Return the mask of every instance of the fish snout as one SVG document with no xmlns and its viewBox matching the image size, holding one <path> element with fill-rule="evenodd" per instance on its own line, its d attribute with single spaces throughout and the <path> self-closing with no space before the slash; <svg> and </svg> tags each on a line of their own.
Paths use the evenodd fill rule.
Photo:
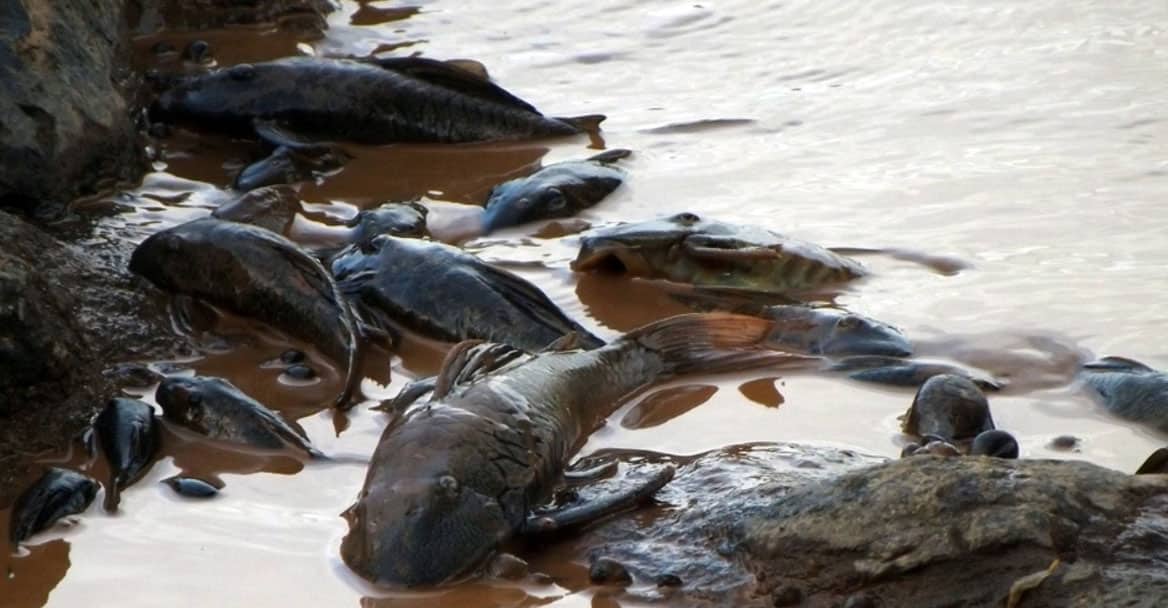
<svg viewBox="0 0 1168 608">
<path fill-rule="evenodd" d="M 169 377 L 162 381 L 156 390 L 155 399 L 163 411 L 165 417 L 176 420 L 185 420 L 188 410 L 193 406 L 202 402 L 202 395 L 196 384 L 187 378 Z"/>
</svg>

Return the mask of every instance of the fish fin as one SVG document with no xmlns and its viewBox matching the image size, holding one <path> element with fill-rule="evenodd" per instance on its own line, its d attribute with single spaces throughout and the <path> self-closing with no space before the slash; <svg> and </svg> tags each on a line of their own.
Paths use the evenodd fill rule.
<svg viewBox="0 0 1168 608">
<path fill-rule="evenodd" d="M 598 132 L 600 129 L 600 125 L 607 117 L 602 114 L 592 114 L 573 117 L 556 117 L 556 119 L 569 125 L 583 132 Z"/>
<path fill-rule="evenodd" d="M 592 156 L 585 160 L 606 163 L 613 163 L 617 161 L 628 157 L 632 155 L 632 151 L 627 149 L 611 149 Z"/>
<path fill-rule="evenodd" d="M 528 516 L 522 528 L 522 533 L 526 535 L 536 535 L 562 531 L 567 528 L 582 526 L 613 514 L 636 507 L 650 500 L 658 491 L 672 480 L 675 474 L 674 466 L 667 465 L 648 478 L 625 490 L 608 495 L 583 504 L 575 505 L 544 513 L 534 513 Z"/>
<path fill-rule="evenodd" d="M 769 247 L 745 244 L 742 240 L 731 237 L 723 237 L 708 235 L 690 235 L 681 242 L 685 251 L 696 258 L 728 262 L 751 262 L 763 260 L 774 260 L 782 257 L 782 251 Z"/>
<path fill-rule="evenodd" d="M 530 283 L 514 274 L 484 263 L 476 266 L 483 284 L 516 306 L 532 314 L 539 323 L 557 331 L 562 335 L 575 331 L 579 336 L 581 347 L 590 349 L 602 346 L 604 342 L 570 319 L 540 290 Z"/>
<path fill-rule="evenodd" d="M 256 135 L 262 140 L 278 148 L 284 148 L 290 150 L 318 152 L 327 150 L 329 146 L 327 142 L 321 142 L 296 131 L 284 124 L 273 120 L 254 118 L 252 122 L 252 127 Z"/>
<path fill-rule="evenodd" d="M 1106 371 L 1129 372 L 1154 372 L 1154 369 L 1143 363 L 1133 359 L 1117 356 L 1107 356 L 1094 361 L 1089 362 L 1083 365 L 1084 369 Z"/>
<path fill-rule="evenodd" d="M 435 388 L 437 380 L 435 376 L 414 380 L 403 387 L 396 396 L 379 404 L 370 409 L 388 412 L 394 414 L 399 414 L 427 393 L 432 393 Z"/>
<path fill-rule="evenodd" d="M 388 57 L 386 58 L 371 58 L 368 62 L 389 70 L 444 88 L 491 102 L 500 104 L 535 114 L 541 114 L 533 106 L 500 87 L 484 77 L 486 70 L 480 63 L 475 62 L 482 70 L 470 68 L 469 60 L 456 60 L 452 63 L 420 57 Z"/>
<path fill-rule="evenodd" d="M 105 487 L 106 492 L 103 504 L 104 510 L 110 513 L 116 513 L 120 502 L 120 489 L 116 474 L 111 473 L 108 482 Z"/>
<path fill-rule="evenodd" d="M 471 59 L 446 59 L 443 63 L 470 73 L 483 80 L 490 81 L 490 75 L 485 65 L 481 62 Z"/>
<path fill-rule="evenodd" d="M 578 332 L 572 331 L 549 343 L 541 352 L 554 352 L 576 350 L 581 348 L 581 340 Z"/>
<path fill-rule="evenodd" d="M 1149 474 L 1168 474 L 1168 448 L 1161 447 L 1154 451 L 1139 468 L 1135 473 L 1136 475 Z"/>
<path fill-rule="evenodd" d="M 432 400 L 443 399 L 454 387 L 474 382 L 519 358 L 526 356 L 526 352 L 509 345 L 478 340 L 466 340 L 456 345 L 449 351 L 435 380 Z"/>
<path fill-rule="evenodd" d="M 694 313 L 674 316 L 644 326 L 628 333 L 620 340 L 633 342 L 656 353 L 662 358 L 667 372 L 672 374 L 724 372 L 779 364 L 793 361 L 806 362 L 818 362 L 819 358 L 802 356 L 770 349 L 766 346 L 775 325 L 773 321 L 757 317 L 724 313 Z"/>
</svg>

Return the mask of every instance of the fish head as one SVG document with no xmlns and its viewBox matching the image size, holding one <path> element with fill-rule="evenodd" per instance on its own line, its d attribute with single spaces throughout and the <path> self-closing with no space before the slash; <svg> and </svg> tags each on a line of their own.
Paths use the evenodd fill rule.
<svg viewBox="0 0 1168 608">
<path fill-rule="evenodd" d="M 183 224 L 158 232 L 145 239 L 133 252 L 129 264 L 130 271 L 149 280 L 160 288 L 171 291 L 184 291 L 184 286 L 200 280 L 213 280 L 212 276 L 202 276 L 210 273 L 215 264 L 207 258 L 207 246 L 213 238 L 211 234 L 219 220 L 208 218 Z"/>
<path fill-rule="evenodd" d="M 209 434 L 213 430 L 221 430 L 232 424 L 232 413 L 247 409 L 253 401 L 228 381 L 221 378 L 199 376 L 197 377 L 167 377 L 158 387 L 155 396 L 165 418 L 202 434 Z"/>
<path fill-rule="evenodd" d="M 424 476 L 392 476 L 389 481 L 366 492 L 344 514 L 351 528 L 342 542 L 341 553 L 344 560 L 354 571 L 376 584 L 394 587 L 434 586 L 453 583 L 472 575 L 486 564 L 498 545 L 510 535 L 511 529 L 497 500 L 461 483 L 451 474 Z"/>
<path fill-rule="evenodd" d="M 570 266 L 576 272 L 603 269 L 640 276 L 651 276 L 657 271 L 653 259 L 668 259 L 669 253 L 702 226 L 703 220 L 697 215 L 686 212 L 666 218 L 619 225 L 595 231 L 581 238 L 581 250 Z"/>
<path fill-rule="evenodd" d="M 485 205 L 484 225 L 487 231 L 493 231 L 498 229 L 544 219 L 570 217 L 594 205 L 618 187 L 622 181 L 622 175 L 618 170 L 590 162 L 570 162 L 550 166 L 526 178 L 517 179 L 496 186 L 492 191 Z"/>
<path fill-rule="evenodd" d="M 389 235 L 420 238 L 426 235 L 426 224 L 428 209 L 419 203 L 409 202 L 405 203 L 387 203 L 373 209 L 363 210 L 346 224 L 355 229 L 353 242 L 360 243 L 370 241 L 380 235 Z"/>
<path fill-rule="evenodd" d="M 263 116 L 272 97 L 290 89 L 292 73 L 276 62 L 258 65 L 240 64 L 212 72 L 182 78 L 161 93 L 149 111 L 152 120 L 170 123 L 194 123 L 204 127 L 224 131 L 248 132 L 252 129 L 252 117 Z"/>
<path fill-rule="evenodd" d="M 895 327 L 855 313 L 843 312 L 831 315 L 824 320 L 826 331 L 822 333 L 818 346 L 818 353 L 825 355 L 873 355 L 893 357 L 909 357 L 912 353 L 912 346 L 906 337 Z"/>
</svg>

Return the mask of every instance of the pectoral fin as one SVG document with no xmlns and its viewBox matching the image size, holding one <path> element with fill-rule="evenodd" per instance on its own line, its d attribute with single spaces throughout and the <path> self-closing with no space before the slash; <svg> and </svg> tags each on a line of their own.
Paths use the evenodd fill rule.
<svg viewBox="0 0 1168 608">
<path fill-rule="evenodd" d="M 628 489 L 584 504 L 574 505 L 551 511 L 529 515 L 521 532 L 526 535 L 546 534 L 584 525 L 616 513 L 633 508 L 651 499 L 653 495 L 673 479 L 676 470 L 671 466 L 666 466 L 647 479 Z"/>
</svg>

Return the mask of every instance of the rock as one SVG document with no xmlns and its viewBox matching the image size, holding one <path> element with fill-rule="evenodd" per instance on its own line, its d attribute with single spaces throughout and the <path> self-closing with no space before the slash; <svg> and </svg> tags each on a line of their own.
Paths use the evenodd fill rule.
<svg viewBox="0 0 1168 608">
<path fill-rule="evenodd" d="M 192 353 L 189 342 L 174 334 L 164 302 L 151 296 L 124 270 L 132 245 L 116 237 L 91 236 L 84 250 L 61 241 L 16 216 L 0 211 L 0 369 L 5 370 L 0 376 L 0 506 L 16 489 L 13 484 L 25 473 L 17 455 L 63 449 L 71 437 L 80 432 L 119 386 L 136 384 L 140 379 L 117 364 L 134 360 L 169 358 Z"/>
<path fill-rule="evenodd" d="M 95 0 L 84 2 L 62 2 L 55 0 L 6 1 L 0 8 L 0 81 L 5 84 L 0 100 L 0 208 L 15 208 L 41 218 L 59 217 L 72 199 L 94 193 L 116 181 L 138 180 L 147 165 L 121 85 L 128 74 L 121 66 L 126 47 L 121 36 L 127 0 Z"/>
<path fill-rule="evenodd" d="M 904 417 L 903 432 L 922 437 L 929 435 L 947 441 L 971 439 L 982 432 L 995 429 L 987 400 L 981 390 L 970 379 L 954 374 L 943 374 L 931 377 L 921 385 L 909 410 Z"/>
<path fill-rule="evenodd" d="M 811 603 L 861 592 L 880 606 L 925 605 L 977 606 L 1002 604 L 1017 580 L 1048 568 L 1056 558 L 1066 564 L 1041 585 L 1027 591 L 1024 606 L 1154 606 L 1168 591 L 1165 553 L 1168 549 L 1168 479 L 1132 476 L 1082 462 L 961 458 L 902 460 L 848 473 L 827 482 L 811 483 L 775 502 L 765 514 L 754 516 L 736 528 L 740 559 L 763 581 L 756 590 L 761 597 L 795 583 L 817 591 L 807 597 Z"/>
<path fill-rule="evenodd" d="M 676 478 L 656 495 L 662 506 L 619 515 L 595 525 L 568 542 L 577 562 L 590 563 L 602 557 L 622 563 L 634 580 L 660 580 L 665 573 L 679 577 L 685 585 L 665 590 L 640 584 L 612 592 L 637 601 L 663 600 L 686 606 L 1003 606 L 1012 592 L 1025 607 L 1156 606 L 1168 589 L 1168 476 L 1134 476 L 1082 462 L 975 458 L 914 458 L 890 461 L 833 449 L 793 445 L 761 444 L 729 448 L 685 459 L 640 453 L 613 453 L 600 455 L 636 463 L 670 461 L 679 466 Z M 580 490 L 583 495 L 606 491 L 597 487 L 623 481 L 620 476 Z M 1039 585 L 1035 574 L 1049 571 Z"/>
<path fill-rule="evenodd" d="M 329 0 L 162 0 L 158 2 L 143 3 L 138 29 L 148 31 L 163 29 L 209 29 L 232 25 L 271 23 L 279 22 L 285 26 L 291 25 L 310 31 L 321 31 L 326 28 L 325 17 L 337 7 Z"/>
</svg>

